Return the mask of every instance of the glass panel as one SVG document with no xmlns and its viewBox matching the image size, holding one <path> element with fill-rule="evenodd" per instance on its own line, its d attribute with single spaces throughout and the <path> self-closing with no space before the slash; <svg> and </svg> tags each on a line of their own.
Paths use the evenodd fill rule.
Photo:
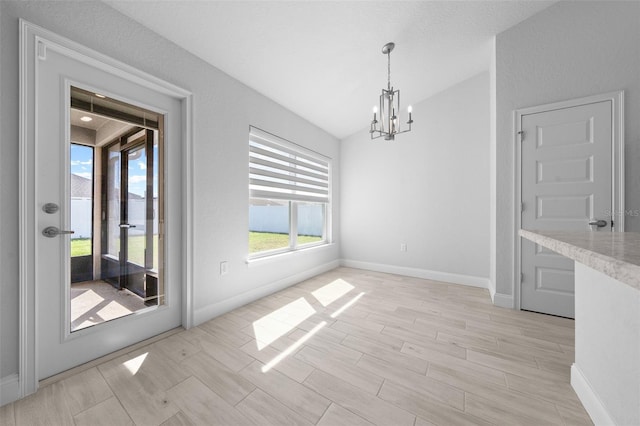
<svg viewBox="0 0 640 426">
<path fill-rule="evenodd" d="M 71 192 L 71 219 L 70 217 L 71 229 L 75 232 L 71 237 L 71 257 L 88 256 L 92 255 L 93 211 L 93 148 L 90 147 L 72 143 L 70 152 L 71 178 L 70 186 Z"/>
<path fill-rule="evenodd" d="M 160 215 L 159 208 L 159 169 L 160 161 L 158 137 L 158 132 L 154 132 L 153 151 L 153 208 L 152 217 L 146 219 L 151 221 L 151 227 L 153 231 L 153 252 L 151 269 L 156 272 L 160 270 L 159 257 L 159 219 Z"/>
<path fill-rule="evenodd" d="M 107 168 L 106 173 L 107 209 L 107 254 L 119 260 L 120 244 L 120 226 L 121 220 L 120 216 L 121 208 L 121 202 L 120 198 L 121 188 L 121 168 L 120 145 L 116 144 L 108 148 Z"/>
<path fill-rule="evenodd" d="M 145 266 L 146 235 L 147 175 L 147 164 L 146 147 L 143 145 L 128 151 L 127 184 L 127 222 L 129 225 L 127 243 L 127 261 L 140 266 Z"/>
<path fill-rule="evenodd" d="M 163 221 L 163 139 L 153 120 L 146 129 L 126 121 L 121 114 L 116 117 L 95 114 L 82 108 L 85 103 L 74 101 L 75 88 L 72 88 L 70 118 L 70 165 L 71 193 L 66 205 L 71 205 L 71 226 L 75 233 L 71 238 L 71 270 L 69 323 L 71 332 L 90 327 L 163 304 L 165 289 L 163 263 L 163 237 L 160 225 Z M 121 108 L 130 115 L 144 117 L 146 113 L 134 106 L 95 95 L 115 109 Z M 156 114 L 157 125 L 161 128 L 164 122 L 164 116 Z M 110 137 L 105 137 L 102 128 L 108 128 Z M 83 92 L 85 96 L 94 97 L 90 92 Z"/>
<path fill-rule="evenodd" d="M 260 252 L 285 248 L 290 247 L 289 230 L 289 201 L 259 199 L 251 198 L 249 204 L 249 253 L 252 254 Z"/>
<path fill-rule="evenodd" d="M 324 240 L 325 220 L 325 204 L 313 203 L 296 202 L 297 214 L 297 242 L 298 246 L 313 243 L 319 242 Z"/>
</svg>

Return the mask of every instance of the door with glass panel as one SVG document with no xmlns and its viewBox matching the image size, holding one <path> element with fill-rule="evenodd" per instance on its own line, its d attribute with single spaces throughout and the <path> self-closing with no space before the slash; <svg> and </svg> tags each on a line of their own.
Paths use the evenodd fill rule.
<svg viewBox="0 0 640 426">
<path fill-rule="evenodd" d="M 166 275 L 164 209 L 180 203 L 165 203 L 165 191 L 179 201 L 179 193 L 166 177 L 165 159 L 180 180 L 180 153 L 176 144 L 165 153 L 166 140 L 180 141 L 181 101 L 52 50 L 47 50 L 46 58 L 38 58 L 36 128 L 38 137 L 34 154 L 36 161 L 34 175 L 37 210 L 38 236 L 35 247 L 35 285 L 38 310 L 36 329 L 37 339 L 37 378 L 42 379 L 181 325 L 181 308 L 180 265 L 175 263 L 171 277 Z M 176 232 L 174 245 L 172 250 L 179 251 L 180 237 Z M 180 223 L 180 214 L 174 210 L 173 217 Z"/>
</svg>

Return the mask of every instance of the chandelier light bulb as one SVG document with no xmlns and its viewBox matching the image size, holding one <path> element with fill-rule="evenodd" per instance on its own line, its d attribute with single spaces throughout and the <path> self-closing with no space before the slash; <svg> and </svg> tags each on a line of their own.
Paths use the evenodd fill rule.
<svg viewBox="0 0 640 426">
<path fill-rule="evenodd" d="M 373 112 L 375 115 L 378 111 L 378 108 L 379 107 L 375 106 L 373 108 Z"/>
<path fill-rule="evenodd" d="M 407 109 L 408 113 L 411 114 L 412 112 L 412 107 L 410 104 Z"/>
</svg>

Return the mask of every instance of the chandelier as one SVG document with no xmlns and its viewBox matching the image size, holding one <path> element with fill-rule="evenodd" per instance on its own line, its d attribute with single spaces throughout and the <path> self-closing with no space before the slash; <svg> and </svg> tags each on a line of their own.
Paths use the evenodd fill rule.
<svg viewBox="0 0 640 426">
<path fill-rule="evenodd" d="M 396 45 L 392 42 L 383 45 L 382 53 L 388 55 L 388 81 L 387 88 L 382 90 L 379 102 L 379 107 L 374 105 L 373 112 L 373 118 L 370 130 L 371 139 L 376 139 L 383 136 L 385 140 L 395 140 L 395 135 L 411 131 L 412 117 L 412 106 L 407 107 L 408 117 L 407 128 L 403 130 L 401 129 L 399 116 L 400 112 L 400 95 L 399 90 L 394 90 L 390 82 L 390 54 Z M 378 112 L 380 112 L 380 120 L 378 120 Z"/>
</svg>

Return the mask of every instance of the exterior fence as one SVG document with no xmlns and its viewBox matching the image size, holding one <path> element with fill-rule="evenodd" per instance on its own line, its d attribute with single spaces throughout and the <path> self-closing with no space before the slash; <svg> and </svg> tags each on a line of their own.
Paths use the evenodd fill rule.
<svg viewBox="0 0 640 426">
<path fill-rule="evenodd" d="M 289 207 L 285 205 L 250 205 L 249 216 L 249 230 L 254 232 L 289 233 Z M 319 204 L 298 204 L 298 235 L 323 236 L 324 221 L 323 216 L 323 206 Z"/>
<path fill-rule="evenodd" d="M 256 232 L 289 233 L 289 227 L 288 206 L 270 205 L 266 206 L 250 205 L 249 218 L 249 230 Z M 92 200 L 87 198 L 71 198 L 71 227 L 75 232 L 71 239 L 92 238 Z M 324 227 L 323 206 L 319 204 L 299 204 L 298 209 L 298 235 L 322 236 Z M 137 227 L 131 230 L 131 234 L 143 234 L 146 226 L 145 213 L 145 200 L 141 199 L 129 200 L 129 210 L 130 214 L 129 223 Z M 157 221 L 154 220 L 154 234 L 157 234 Z M 157 212 L 157 199 L 154 199 L 154 212 Z"/>
<path fill-rule="evenodd" d="M 75 231 L 71 239 L 92 238 L 92 200 L 89 198 L 71 198 L 71 229 Z M 129 200 L 129 223 L 136 226 L 130 231 L 130 235 L 144 234 L 146 227 L 146 201 L 142 199 Z M 154 198 L 154 218 L 157 211 L 157 204 L 158 200 Z M 157 234 L 158 221 L 154 219 L 154 234 Z M 120 223 L 111 223 L 110 221 L 109 226 L 116 226 Z"/>
</svg>

